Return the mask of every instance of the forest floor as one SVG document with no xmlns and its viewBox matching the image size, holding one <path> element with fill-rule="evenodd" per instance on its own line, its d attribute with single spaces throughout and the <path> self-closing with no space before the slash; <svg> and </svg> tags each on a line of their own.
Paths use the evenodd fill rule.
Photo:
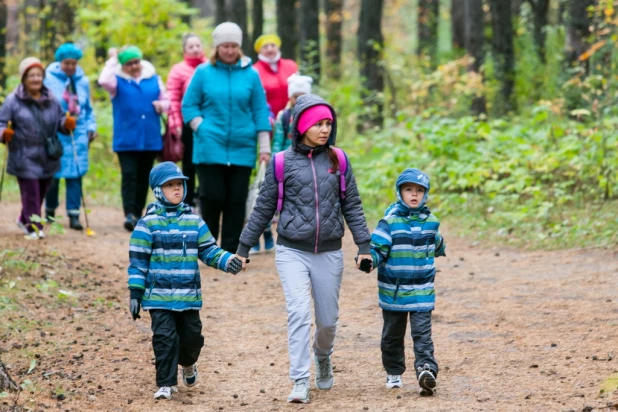
<svg viewBox="0 0 618 412">
<path fill-rule="evenodd" d="M 0 411 L 16 405 L 32 410 L 95 411 L 412 411 L 585 411 L 618 410 L 618 392 L 602 391 L 602 383 L 618 370 L 618 286 L 618 249 L 588 249 L 553 251 L 530 251 L 507 249 L 451 236 L 445 227 L 448 257 L 437 260 L 437 305 L 433 318 L 435 353 L 441 368 L 436 397 L 421 399 L 413 371 L 412 338 L 406 337 L 409 371 L 404 376 L 405 388 L 387 391 L 380 356 L 381 312 L 377 304 L 376 275 L 357 272 L 352 261 L 356 251 L 348 235 L 345 240 L 346 264 L 340 303 L 340 319 L 333 359 L 336 381 L 332 391 L 311 390 L 311 403 L 302 406 L 285 403 L 292 385 L 288 377 L 285 304 L 272 254 L 253 257 L 248 271 L 235 276 L 203 267 L 202 280 L 205 302 L 201 313 L 205 343 L 199 363 L 200 384 L 191 390 L 182 386 L 172 401 L 154 401 L 155 377 L 148 313 L 135 323 L 128 312 L 127 269 L 129 235 L 122 227 L 122 211 L 104 207 L 93 209 L 91 216 L 94 238 L 72 231 L 28 244 L 13 223 L 20 207 L 15 203 L 0 206 L 0 250 L 4 256 L 4 279 L 17 282 L 12 289 L 0 286 L 0 356 L 15 380 L 26 385 L 27 390 L 0 399 Z M 12 252 L 26 248 L 22 257 Z"/>
</svg>

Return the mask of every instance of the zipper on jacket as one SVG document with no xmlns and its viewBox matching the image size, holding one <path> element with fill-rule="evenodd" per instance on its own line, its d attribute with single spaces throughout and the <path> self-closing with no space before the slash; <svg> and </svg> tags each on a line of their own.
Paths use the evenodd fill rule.
<svg viewBox="0 0 618 412">
<path fill-rule="evenodd" d="M 183 257 L 184 257 L 188 256 L 186 254 L 186 234 L 183 234 Z"/>
<path fill-rule="evenodd" d="M 229 118 L 228 125 L 228 130 L 226 144 L 226 153 L 227 167 L 231 166 L 229 159 L 229 148 L 231 128 L 232 118 L 232 101 L 231 103 L 232 98 L 231 83 L 232 85 L 231 79 L 232 67 L 228 65 L 228 120 Z"/>
<path fill-rule="evenodd" d="M 148 297 L 149 298 L 151 297 L 152 291 L 154 286 L 156 282 L 156 277 L 157 279 L 156 273 L 153 278 L 153 280 L 150 286 Z"/>
<path fill-rule="evenodd" d="M 400 279 L 396 279 L 396 286 L 393 299 L 393 303 L 395 303 L 398 294 L 399 286 Z"/>
<path fill-rule="evenodd" d="M 316 213 L 316 236 L 314 253 L 318 253 L 319 229 L 320 231 L 319 209 L 318 204 L 319 198 L 318 194 L 317 177 L 312 155 L 314 150 L 311 150 L 308 155 L 310 160 L 313 174 L 314 182 L 315 197 L 316 207 L 315 205 Z"/>
</svg>

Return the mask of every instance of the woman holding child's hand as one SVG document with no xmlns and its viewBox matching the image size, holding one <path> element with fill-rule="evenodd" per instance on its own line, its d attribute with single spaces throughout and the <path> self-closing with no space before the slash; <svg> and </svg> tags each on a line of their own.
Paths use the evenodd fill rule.
<svg viewBox="0 0 618 412">
<path fill-rule="evenodd" d="M 359 257 L 368 258 L 370 238 L 354 176 L 347 158 L 342 150 L 334 147 L 337 127 L 335 110 L 319 96 L 308 94 L 299 97 L 293 110 L 293 122 L 290 127 L 292 135 L 292 147 L 276 155 L 268 164 L 265 181 L 262 186 L 255 207 L 241 236 L 237 254 L 243 259 L 247 257 L 250 248 L 254 246 L 277 210 L 281 212 L 279 223 L 276 256 L 276 263 L 285 295 L 288 315 L 288 346 L 290 361 L 290 376 L 295 383 L 287 402 L 304 403 L 309 401 L 309 380 L 312 357 L 315 361 L 317 389 L 330 390 L 335 382 L 331 359 L 339 314 L 338 302 L 343 270 L 342 240 L 344 233 L 344 218 L 359 249 Z M 310 351 L 311 299 L 313 294 L 316 329 L 312 355 Z"/>
</svg>

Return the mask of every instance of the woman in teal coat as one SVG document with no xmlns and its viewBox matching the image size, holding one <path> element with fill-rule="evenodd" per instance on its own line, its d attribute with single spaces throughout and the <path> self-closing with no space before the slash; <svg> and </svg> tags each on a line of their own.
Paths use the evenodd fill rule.
<svg viewBox="0 0 618 412">
<path fill-rule="evenodd" d="M 82 51 L 72 43 L 65 43 L 57 49 L 55 55 L 56 61 L 47 67 L 44 84 L 60 102 L 64 112 L 68 112 L 77 119 L 77 125 L 72 137 L 58 132 L 58 137 L 62 143 L 64 151 L 61 161 L 61 168 L 55 175 L 46 198 L 46 218 L 55 217 L 55 212 L 59 204 L 58 194 L 59 190 L 59 180 L 63 178 L 66 183 L 66 207 L 71 229 L 84 230 L 79 220 L 82 191 L 82 178 L 88 170 L 88 155 L 89 143 L 96 138 L 96 123 L 90 100 L 90 90 L 89 81 L 83 70 L 78 63 L 82 56 Z"/>
<path fill-rule="evenodd" d="M 194 144 L 193 159 L 200 184 L 200 199 L 202 216 L 215 238 L 219 236 L 219 222 L 222 213 L 221 247 L 226 250 L 236 250 L 245 219 L 245 208 L 251 171 L 255 167 L 259 141 L 260 161 L 270 161 L 270 129 L 269 112 L 264 91 L 258 73 L 251 67 L 251 59 L 243 56 L 240 48 L 242 41 L 242 31 L 237 24 L 226 22 L 217 26 L 213 32 L 215 51 L 209 62 L 198 66 L 183 98 L 182 107 L 183 120 L 194 130 Z"/>
</svg>

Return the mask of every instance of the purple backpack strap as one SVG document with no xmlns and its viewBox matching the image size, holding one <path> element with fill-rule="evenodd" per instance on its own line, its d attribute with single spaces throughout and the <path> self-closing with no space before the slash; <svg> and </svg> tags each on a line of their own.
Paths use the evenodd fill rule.
<svg viewBox="0 0 618 412">
<path fill-rule="evenodd" d="M 278 190 L 277 211 L 281 212 L 282 208 L 284 192 L 284 161 L 285 151 L 275 153 L 274 162 L 274 168 L 275 178 L 278 183 Z"/>
<path fill-rule="evenodd" d="M 340 177 L 340 195 L 341 199 L 345 199 L 345 194 L 347 189 L 345 175 L 347 171 L 347 158 L 343 150 L 335 147 L 331 147 L 335 152 L 337 156 L 339 165 Z"/>
</svg>

